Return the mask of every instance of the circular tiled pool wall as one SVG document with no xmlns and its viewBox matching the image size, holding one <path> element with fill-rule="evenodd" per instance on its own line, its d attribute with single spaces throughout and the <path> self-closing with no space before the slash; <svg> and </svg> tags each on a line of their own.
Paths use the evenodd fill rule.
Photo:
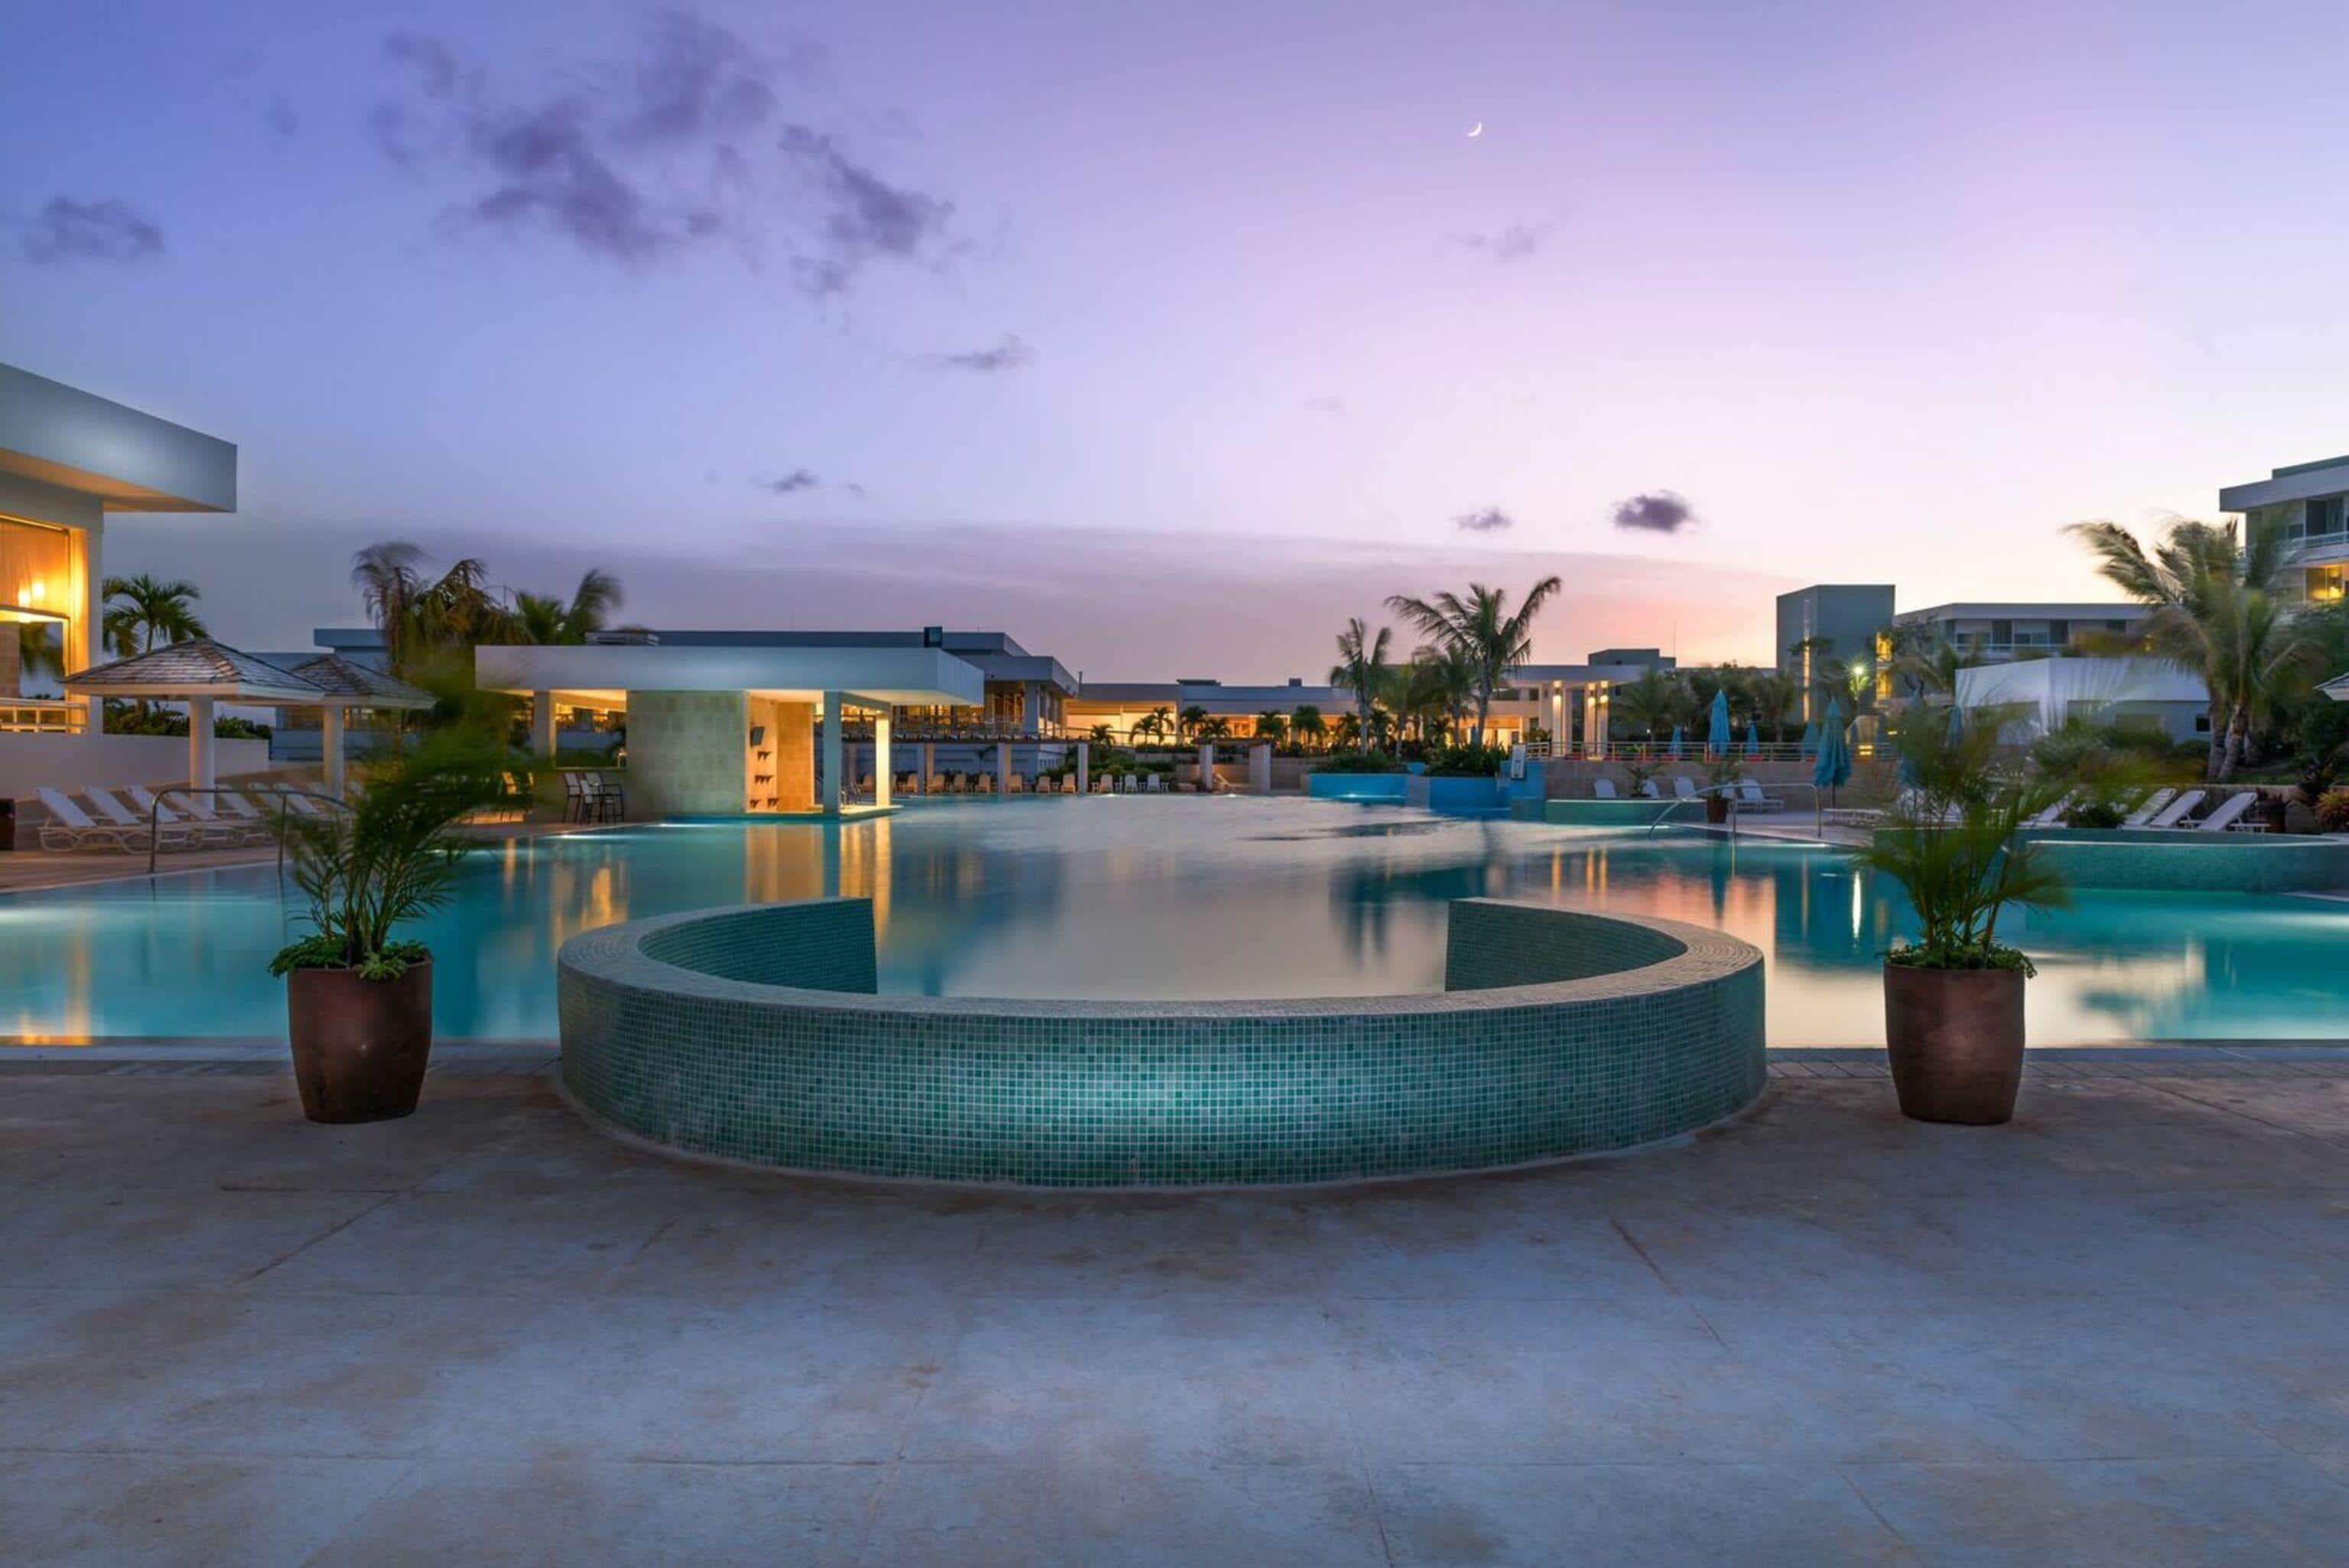
<svg viewBox="0 0 2349 1568">
<path fill-rule="evenodd" d="M 1468 1171 L 1631 1147 L 1684 1133 L 1737 1111 L 1765 1082 L 1761 954 L 1751 945 L 1696 926 L 1480 899 L 1453 904 L 1444 993 L 1379 998 L 1116 1004 L 876 995 L 870 902 L 835 899 L 707 912 L 602 929 L 565 944 L 559 975 L 564 1083 L 579 1107 L 613 1128 L 684 1151 L 796 1170 L 888 1177 L 1063 1186 L 1152 1186 L 1319 1181 Z"/>
</svg>

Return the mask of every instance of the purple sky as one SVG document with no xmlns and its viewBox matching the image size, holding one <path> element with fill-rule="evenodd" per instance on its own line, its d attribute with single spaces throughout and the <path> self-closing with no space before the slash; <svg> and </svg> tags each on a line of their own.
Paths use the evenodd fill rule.
<svg viewBox="0 0 2349 1568">
<path fill-rule="evenodd" d="M 14 69 L 0 102 L 0 357 L 240 442 L 246 516 L 207 547 L 203 521 L 126 522 L 109 564 L 191 572 L 224 635 L 267 646 L 354 613 L 340 569 L 354 544 L 396 535 L 486 555 L 502 582 L 552 589 L 595 560 L 631 583 L 631 617 L 671 624 L 997 624 L 1099 676 L 1319 674 L 1335 623 L 1391 592 L 1565 571 L 1573 592 L 1540 632 L 1545 658 L 1625 641 L 1766 661 L 1771 593 L 1802 580 L 1894 580 L 1905 603 L 2095 593 L 2064 521 L 2208 513 L 2219 485 L 2349 448 L 2340 148 L 2349 144 L 2349 12 L 2282 5 L 912 5 L 878 1 L 834 9 L 168 5 L 18 7 L 0 26 Z"/>
</svg>

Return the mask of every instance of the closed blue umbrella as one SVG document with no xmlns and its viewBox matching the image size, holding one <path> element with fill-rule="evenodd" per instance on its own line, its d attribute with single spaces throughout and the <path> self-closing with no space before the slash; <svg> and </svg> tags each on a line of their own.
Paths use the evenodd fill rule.
<svg viewBox="0 0 2349 1568">
<path fill-rule="evenodd" d="M 1804 756 L 1815 756 L 1818 748 L 1819 734 L 1817 723 L 1814 721 L 1806 724 L 1799 747 L 1800 754 Z"/>
<path fill-rule="evenodd" d="M 1669 756 L 1676 759 L 1681 758 L 1684 754 L 1683 727 L 1676 724 L 1672 730 L 1668 750 Z"/>
<path fill-rule="evenodd" d="M 1717 691 L 1712 704 L 1709 716 L 1706 748 L 1709 755 L 1719 756 L 1727 753 L 1732 741 L 1732 728 L 1726 691 Z"/>
<path fill-rule="evenodd" d="M 1749 757 L 1759 757 L 1761 744 L 1758 732 L 1758 723 L 1749 720 L 1744 747 L 1745 755 Z"/>
<path fill-rule="evenodd" d="M 1838 700 L 1831 698 L 1820 729 L 1817 758 L 1814 767 L 1813 782 L 1816 787 L 1829 789 L 1831 793 L 1851 778 L 1851 759 L 1845 731 L 1846 727 Z"/>
<path fill-rule="evenodd" d="M 1948 725 L 1948 738 L 1953 743 L 1962 739 L 1965 729 L 1965 721 L 1963 709 L 1952 702 Z"/>
</svg>

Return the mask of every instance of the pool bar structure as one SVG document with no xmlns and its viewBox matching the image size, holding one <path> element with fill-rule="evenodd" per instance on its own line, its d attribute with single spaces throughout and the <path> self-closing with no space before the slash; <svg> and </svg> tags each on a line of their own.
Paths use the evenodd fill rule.
<svg viewBox="0 0 2349 1568">
<path fill-rule="evenodd" d="M 1319 1182 L 1468 1171 L 1627 1149 L 1691 1132 L 1749 1106 L 1766 1084 L 1761 952 L 1723 934 L 1679 923 L 1480 898 L 1452 903 L 1442 993 L 1281 1001 L 1103 1002 L 880 995 L 870 902 L 833 898 L 699 912 L 601 928 L 568 941 L 558 960 L 563 1084 L 576 1107 L 606 1128 L 676 1151 L 805 1172 L 1059 1187 L 1152 1187 Z"/>
</svg>

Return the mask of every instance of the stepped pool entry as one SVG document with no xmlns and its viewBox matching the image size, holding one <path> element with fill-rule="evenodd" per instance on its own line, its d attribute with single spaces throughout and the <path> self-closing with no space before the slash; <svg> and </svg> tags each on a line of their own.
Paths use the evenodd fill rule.
<svg viewBox="0 0 2349 1568">
<path fill-rule="evenodd" d="M 667 1149 L 806 1172 L 1092 1188 L 1313 1182 L 1490 1169 L 1635 1147 L 1693 1130 L 1750 1105 L 1766 1083 L 1762 953 L 1732 936 L 1680 923 L 1481 898 L 1450 904 L 1443 991 L 1398 995 L 1231 1001 L 1045 1001 L 879 995 L 871 901 L 825 898 L 675 915 L 602 928 L 567 942 L 558 965 L 564 1084 L 575 1104 L 599 1123 Z"/>
</svg>

